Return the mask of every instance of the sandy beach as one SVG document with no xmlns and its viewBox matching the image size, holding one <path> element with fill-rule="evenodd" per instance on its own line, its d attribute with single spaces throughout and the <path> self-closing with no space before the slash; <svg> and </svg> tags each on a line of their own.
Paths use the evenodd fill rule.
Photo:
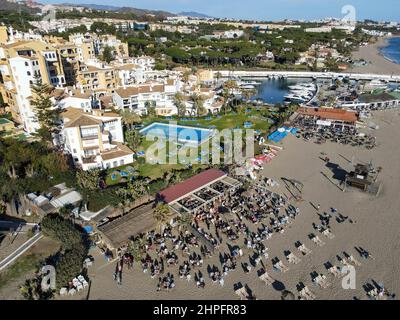
<svg viewBox="0 0 400 320">
<path fill-rule="evenodd" d="M 350 72 L 361 73 L 388 74 L 400 74 L 400 64 L 397 64 L 388 60 L 381 54 L 379 49 L 387 45 L 387 37 L 381 37 L 376 43 L 363 47 L 359 48 L 359 50 L 353 53 L 352 58 L 356 60 L 363 59 L 370 63 L 366 66 L 354 67 L 348 71 Z"/>
<path fill-rule="evenodd" d="M 276 192 L 287 193 L 280 177 L 285 177 L 298 180 L 304 184 L 303 201 L 295 203 L 301 210 L 300 216 L 281 234 L 276 234 L 264 243 L 269 248 L 270 256 L 268 260 L 263 259 L 266 270 L 279 285 L 267 287 L 257 276 L 258 267 L 246 274 L 239 268 L 225 277 L 225 283 L 223 287 L 218 284 L 212 284 L 207 276 L 205 289 L 197 289 L 193 281 L 180 280 L 178 276 L 176 287 L 170 292 L 156 292 L 157 279 L 151 279 L 149 274 L 142 272 L 140 265 L 135 264 L 133 270 L 125 270 L 123 277 L 123 283 L 120 287 L 112 280 L 112 274 L 115 268 L 115 262 L 106 263 L 98 251 L 94 251 L 96 262 L 89 272 L 92 283 L 89 299 L 237 299 L 233 289 L 234 284 L 238 282 L 248 286 L 258 299 L 280 299 L 280 291 L 283 287 L 297 294 L 296 285 L 300 282 L 306 284 L 318 299 L 368 299 L 362 285 L 372 281 L 383 283 L 390 292 L 400 293 L 400 285 L 398 257 L 400 256 L 400 235 L 397 228 L 400 224 L 398 189 L 400 189 L 400 169 L 398 162 L 400 151 L 396 137 L 400 135 L 400 115 L 398 111 L 383 111 L 375 113 L 374 122 L 380 125 L 380 130 L 374 131 L 379 145 L 374 150 L 369 150 L 331 143 L 320 145 L 298 139 L 290 135 L 283 143 L 284 150 L 269 164 L 264 167 L 263 175 L 273 178 L 280 183 L 279 187 L 271 188 Z M 381 175 L 384 184 L 382 193 L 377 198 L 355 189 L 348 189 L 345 193 L 338 187 L 332 172 L 320 158 L 321 152 L 325 152 L 333 163 L 349 171 L 349 159 L 367 162 L 372 161 L 375 165 L 383 168 Z M 319 223 L 317 211 L 311 204 L 321 204 L 321 210 L 328 212 L 332 206 L 337 208 L 339 212 L 350 217 L 355 223 L 332 223 L 332 231 L 336 238 L 330 240 L 319 233 L 319 237 L 327 244 L 320 248 L 307 238 L 309 233 L 317 233 L 312 227 L 312 223 Z M 324 265 L 328 261 L 340 267 L 336 255 L 343 256 L 343 251 L 354 256 L 362 264 L 356 268 L 356 290 L 344 290 L 341 285 L 341 280 L 329 274 Z M 310 273 L 314 271 L 323 273 L 331 284 L 328 288 L 322 289 L 312 284 Z M 271 260 L 277 256 L 290 270 L 284 274 L 273 270 Z M 294 246 L 295 241 L 300 241 L 312 250 L 312 254 L 302 257 Z M 302 259 L 299 264 L 289 264 L 285 258 L 283 250 L 290 250 Z M 353 247 L 360 246 L 368 250 L 375 259 L 362 259 Z M 217 253 L 211 259 L 207 259 L 201 271 L 207 275 L 207 265 L 220 265 Z M 249 255 L 247 250 L 239 262 L 248 262 Z M 226 241 L 220 248 L 220 252 L 228 251 Z M 85 293 L 73 298 L 85 298 Z M 243 246 L 243 237 L 237 242 Z M 176 268 L 167 271 L 176 273 Z"/>
</svg>

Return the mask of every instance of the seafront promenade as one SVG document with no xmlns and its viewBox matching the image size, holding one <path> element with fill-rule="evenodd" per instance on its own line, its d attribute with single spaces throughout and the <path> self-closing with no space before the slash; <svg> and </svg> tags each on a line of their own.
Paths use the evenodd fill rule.
<svg viewBox="0 0 400 320">
<path fill-rule="evenodd" d="M 250 78 L 281 78 L 279 77 L 288 78 L 307 78 L 330 79 L 334 78 L 347 77 L 353 80 L 380 80 L 392 82 L 400 82 L 400 74 L 385 74 L 387 75 L 378 74 L 347 73 L 325 72 L 309 72 L 287 71 L 243 71 L 221 70 L 219 71 L 214 71 L 215 74 L 219 73 L 223 78 L 229 77 Z"/>
</svg>

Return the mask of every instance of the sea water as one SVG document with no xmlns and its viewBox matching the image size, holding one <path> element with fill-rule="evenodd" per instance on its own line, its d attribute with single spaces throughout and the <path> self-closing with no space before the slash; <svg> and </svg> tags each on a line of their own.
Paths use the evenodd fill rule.
<svg viewBox="0 0 400 320">
<path fill-rule="evenodd" d="M 400 37 L 396 37 L 388 39 L 388 45 L 385 47 L 381 48 L 381 52 L 384 57 L 389 60 L 395 63 L 400 64 Z"/>
</svg>

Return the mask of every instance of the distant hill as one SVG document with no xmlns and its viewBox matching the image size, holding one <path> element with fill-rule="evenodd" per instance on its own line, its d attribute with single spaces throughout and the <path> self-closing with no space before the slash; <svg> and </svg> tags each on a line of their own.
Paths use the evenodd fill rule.
<svg viewBox="0 0 400 320">
<path fill-rule="evenodd" d="M 120 9 L 120 7 L 108 5 L 90 4 L 76 4 L 64 3 L 61 5 L 68 6 L 75 6 L 88 8 L 97 10 L 116 11 Z"/>
<path fill-rule="evenodd" d="M 40 12 L 40 10 L 36 8 L 31 8 L 25 5 L 26 4 L 10 2 L 5 0 L 0 0 L 0 11 L 17 12 L 35 13 Z"/>
<path fill-rule="evenodd" d="M 88 8 L 96 10 L 102 10 L 120 12 L 127 12 L 132 13 L 138 16 L 151 15 L 153 15 L 163 17 L 175 16 L 176 14 L 160 10 L 155 10 L 141 9 L 129 7 L 120 7 L 109 5 L 87 4 L 78 4 L 64 3 L 60 5 L 67 6 L 71 6 Z"/>
<path fill-rule="evenodd" d="M 212 17 L 205 14 L 191 11 L 187 12 L 181 12 L 177 14 L 181 16 L 186 16 L 196 18 L 212 18 Z"/>
</svg>

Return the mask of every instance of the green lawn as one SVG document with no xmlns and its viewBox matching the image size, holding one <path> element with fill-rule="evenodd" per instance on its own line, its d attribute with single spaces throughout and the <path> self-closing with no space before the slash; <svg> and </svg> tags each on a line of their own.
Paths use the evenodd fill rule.
<svg viewBox="0 0 400 320">
<path fill-rule="evenodd" d="M 218 130 L 229 129 L 233 129 L 237 128 L 244 129 L 244 122 L 250 122 L 254 125 L 250 128 L 257 130 L 267 132 L 271 126 L 267 119 L 271 114 L 270 112 L 265 110 L 261 111 L 257 110 L 253 108 L 251 109 L 249 108 L 251 111 L 247 113 L 243 113 L 229 114 L 217 116 L 212 116 L 210 120 L 206 117 L 182 117 L 188 119 L 193 119 L 193 121 L 182 121 L 182 118 L 172 117 L 172 120 L 177 122 L 180 125 L 185 125 L 197 127 L 202 127 L 209 128 L 213 126 Z M 153 122 L 166 122 L 170 121 L 163 117 L 154 117 L 150 118 L 146 118 L 143 123 L 147 125 Z"/>
</svg>

